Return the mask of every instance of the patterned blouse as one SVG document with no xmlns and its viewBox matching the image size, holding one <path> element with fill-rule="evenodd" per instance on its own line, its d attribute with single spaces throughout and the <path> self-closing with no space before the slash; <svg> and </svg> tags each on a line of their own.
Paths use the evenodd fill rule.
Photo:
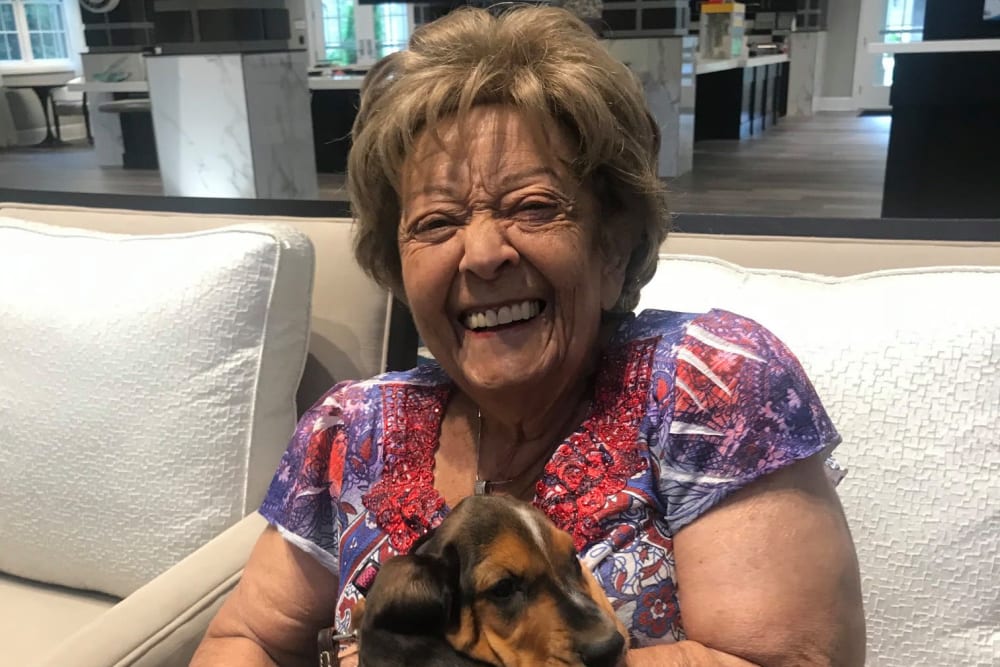
<svg viewBox="0 0 1000 667">
<path fill-rule="evenodd" d="M 534 504 L 573 537 L 584 564 L 591 568 L 632 637 L 634 648 L 684 638 L 676 585 L 672 536 L 736 490 L 765 474 L 831 449 L 840 439 L 797 359 L 773 334 L 749 319 L 718 310 L 700 315 L 648 310 L 621 322 L 599 365 L 591 409 L 579 428 L 555 449 L 536 487 Z M 352 609 L 371 584 L 381 561 L 408 550 L 418 537 L 441 522 L 450 509 L 433 485 L 434 457 L 442 419 L 454 386 L 438 365 L 432 364 L 363 381 L 339 383 L 304 415 L 284 455 L 260 511 L 291 542 L 313 555 L 340 578 L 334 621 L 340 632 L 349 629 Z"/>
</svg>

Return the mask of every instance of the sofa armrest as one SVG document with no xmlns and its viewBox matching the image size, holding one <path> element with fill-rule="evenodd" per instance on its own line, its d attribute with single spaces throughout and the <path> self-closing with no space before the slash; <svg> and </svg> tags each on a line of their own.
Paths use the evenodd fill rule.
<svg viewBox="0 0 1000 667">
<path fill-rule="evenodd" d="M 188 664 L 207 627 L 228 594 L 239 580 L 251 550 L 267 524 L 259 514 L 253 513 L 225 531 L 165 572 L 134 592 L 95 620 L 62 641 L 39 663 L 39 667 L 182 667 Z"/>
</svg>

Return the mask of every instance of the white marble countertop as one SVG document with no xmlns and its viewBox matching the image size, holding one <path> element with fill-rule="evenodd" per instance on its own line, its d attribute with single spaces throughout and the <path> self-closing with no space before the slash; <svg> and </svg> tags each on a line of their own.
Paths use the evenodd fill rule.
<svg viewBox="0 0 1000 667">
<path fill-rule="evenodd" d="M 64 85 L 75 76 L 75 72 L 71 71 L 53 71 L 51 72 L 27 73 L 10 72 L 3 75 L 4 85 L 11 88 L 20 87 L 45 86 L 59 86 Z"/>
<path fill-rule="evenodd" d="M 148 81 L 143 80 L 135 81 L 106 82 L 90 80 L 86 80 L 81 77 L 77 77 L 68 82 L 67 86 L 70 91 L 79 91 L 93 93 L 137 93 L 150 91 Z"/>
<path fill-rule="evenodd" d="M 359 90 L 365 75 L 356 74 L 358 75 L 339 75 L 312 77 L 308 78 L 310 90 Z"/>
<path fill-rule="evenodd" d="M 959 52 L 993 52 L 1000 51 L 1000 39 L 967 39 L 963 40 L 932 40 L 920 42 L 900 43 L 869 43 L 867 48 L 868 52 L 873 54 L 894 53 L 936 53 Z"/>
<path fill-rule="evenodd" d="M 744 58 L 736 58 L 712 60 L 698 59 L 696 62 L 696 74 L 705 74 L 741 68 L 783 63 L 789 61 L 789 56 L 786 54 L 775 54 L 777 55 L 759 56 Z"/>
<path fill-rule="evenodd" d="M 88 81 L 79 76 L 68 82 L 68 89 L 72 91 L 116 93 L 128 93 L 149 92 L 149 87 L 148 81 L 130 81 L 112 82 Z M 338 75 L 325 77 L 308 77 L 310 90 L 359 90 L 364 77 L 360 75 Z"/>
</svg>

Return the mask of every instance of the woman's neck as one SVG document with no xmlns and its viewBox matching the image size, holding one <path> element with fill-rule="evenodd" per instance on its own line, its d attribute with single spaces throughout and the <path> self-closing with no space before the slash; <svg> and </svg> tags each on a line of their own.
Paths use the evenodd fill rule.
<svg viewBox="0 0 1000 667">
<path fill-rule="evenodd" d="M 581 405 L 589 399 L 593 392 L 593 382 L 600 365 L 600 360 L 607 345 L 621 322 L 620 316 L 609 314 L 602 318 L 594 348 L 584 359 L 571 367 L 576 369 L 558 378 L 549 378 L 534 386 L 509 387 L 498 391 L 483 390 L 460 384 L 460 390 L 474 408 L 471 414 L 481 413 L 484 431 L 488 430 L 495 442 L 508 443 L 511 447 L 534 441 L 551 439 L 554 435 L 563 436 L 577 427 L 582 419 L 573 421 Z"/>
<path fill-rule="evenodd" d="M 469 424 L 478 465 L 477 475 L 480 479 L 505 483 L 498 487 L 498 491 L 521 495 L 501 487 L 506 485 L 531 488 L 558 444 L 578 428 L 587 415 L 592 393 L 592 382 L 586 378 L 567 384 L 564 391 L 546 401 L 539 393 L 532 392 L 526 404 L 520 395 L 514 407 L 508 402 L 494 402 L 462 393 L 463 411 Z"/>
<path fill-rule="evenodd" d="M 594 391 L 594 384 L 603 350 L 619 324 L 619 319 L 607 318 L 602 323 L 598 338 L 597 348 L 580 369 L 559 381 L 548 383 L 544 386 L 510 388 L 500 391 L 484 391 L 471 387 L 460 387 L 456 402 L 467 423 L 478 468 L 477 479 L 496 481 L 511 480 L 510 489 L 522 488 L 523 493 L 505 489 L 499 491 L 516 495 L 528 495 L 557 446 L 578 429 L 588 414 Z"/>
</svg>

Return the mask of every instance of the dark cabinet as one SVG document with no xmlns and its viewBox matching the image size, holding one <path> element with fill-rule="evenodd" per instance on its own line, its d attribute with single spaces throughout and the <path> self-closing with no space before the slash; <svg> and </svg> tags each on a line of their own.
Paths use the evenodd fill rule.
<svg viewBox="0 0 1000 667">
<path fill-rule="evenodd" d="M 788 63 L 776 63 L 705 73 L 697 75 L 695 119 L 695 140 L 718 139 L 744 139 L 761 134 L 777 123 L 787 110 Z"/>
</svg>

